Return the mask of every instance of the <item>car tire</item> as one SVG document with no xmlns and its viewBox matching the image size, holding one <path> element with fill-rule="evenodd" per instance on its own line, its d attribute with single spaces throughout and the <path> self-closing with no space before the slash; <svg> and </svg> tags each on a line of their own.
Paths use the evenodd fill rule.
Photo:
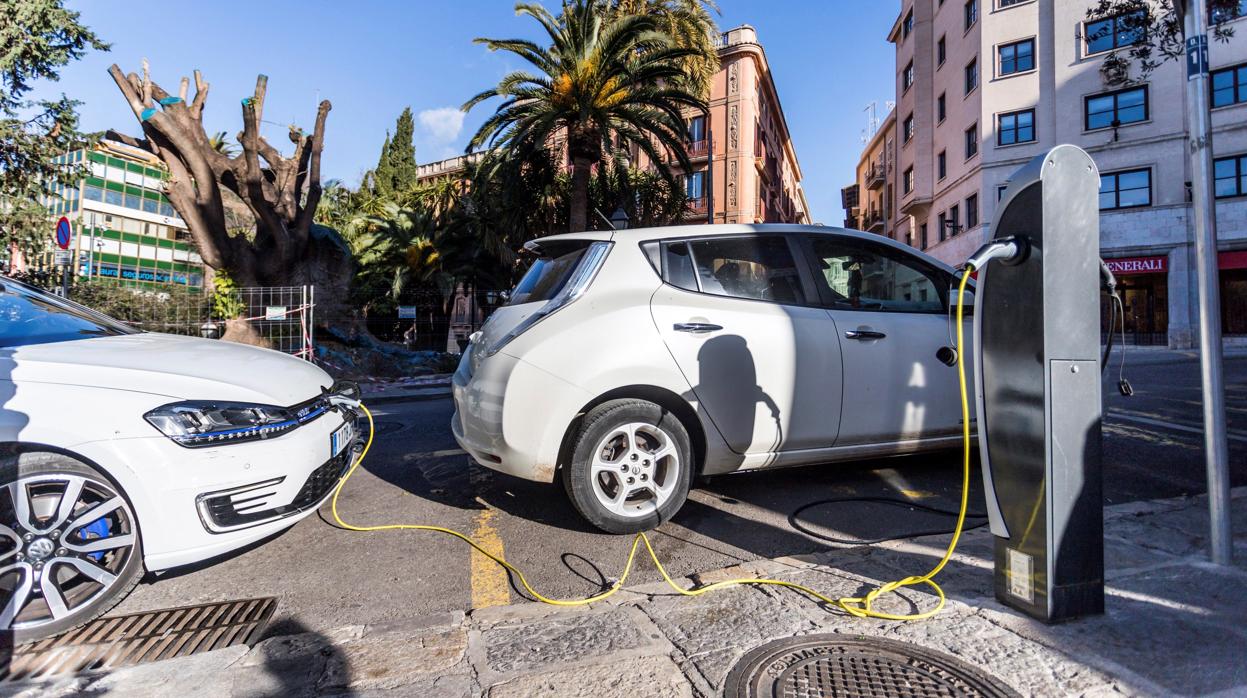
<svg viewBox="0 0 1247 698">
<path fill-rule="evenodd" d="M 51 452 L 0 453 L 0 633 L 10 634 L 14 645 L 60 634 L 95 619 L 117 605 L 138 584 L 144 572 L 140 532 L 131 505 L 120 487 L 99 471 L 67 456 Z M 72 491 L 75 499 L 64 512 L 61 504 Z M 48 602 L 49 592 L 61 598 L 56 604 Z M 100 517 L 87 518 L 91 512 L 103 509 Z M 25 510 L 27 526 L 20 521 L 19 512 Z M 17 504 L 14 497 L 25 497 L 25 504 Z M 16 597 L 25 588 L 21 601 Z"/>
<path fill-rule="evenodd" d="M 584 416 L 572 441 L 572 459 L 562 470 L 563 484 L 573 505 L 586 520 L 603 531 L 619 534 L 634 533 L 651 529 L 670 519 L 686 501 L 695 465 L 689 435 L 681 422 L 674 414 L 651 402 L 637 399 L 622 399 L 602 403 Z"/>
</svg>

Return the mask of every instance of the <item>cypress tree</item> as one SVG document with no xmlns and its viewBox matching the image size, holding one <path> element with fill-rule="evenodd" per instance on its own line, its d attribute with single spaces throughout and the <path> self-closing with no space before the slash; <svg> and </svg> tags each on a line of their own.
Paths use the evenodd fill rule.
<svg viewBox="0 0 1247 698">
<path fill-rule="evenodd" d="M 391 162 L 391 139 L 388 129 L 377 165 L 373 173 L 373 190 L 376 195 L 389 197 L 393 192 L 393 172 Z"/>
<path fill-rule="evenodd" d="M 418 173 L 413 140 L 414 132 L 413 116 L 410 107 L 406 107 L 398 118 L 393 138 L 390 143 L 388 155 L 389 161 L 389 170 L 391 177 L 391 192 L 403 192 L 415 185 Z"/>
</svg>

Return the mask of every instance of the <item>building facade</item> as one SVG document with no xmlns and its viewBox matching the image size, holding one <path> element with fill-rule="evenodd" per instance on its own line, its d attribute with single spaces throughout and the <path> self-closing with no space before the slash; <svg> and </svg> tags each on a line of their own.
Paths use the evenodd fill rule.
<svg viewBox="0 0 1247 698">
<path fill-rule="evenodd" d="M 689 138 L 686 149 L 692 168 L 686 172 L 669 152 L 665 162 L 678 173 L 689 201 L 683 222 L 742 223 L 780 222 L 805 224 L 810 222 L 809 206 L 801 185 L 802 173 L 766 57 L 753 26 L 745 25 L 724 32 L 719 39 L 720 68 L 712 81 L 708 114 L 685 110 Z M 458 176 L 474 156 L 462 156 L 419 166 L 419 181 Z M 652 168 L 653 162 L 633 145 L 628 158 L 639 169 Z M 550 147 L 563 152 L 564 166 L 571 168 L 564 139 L 556 135 Z"/>
<path fill-rule="evenodd" d="M 1100 170 L 1101 254 L 1117 273 L 1123 293 L 1128 339 L 1187 348 L 1194 343 L 1197 307 L 1186 134 L 1184 63 L 1170 60 L 1145 77 L 1132 65 L 1130 83 L 1109 82 L 1102 71 L 1107 56 L 1123 52 L 1140 39 L 1121 18 L 1087 19 L 1094 0 L 904 0 L 888 38 L 896 46 L 896 213 L 890 235 L 952 264 L 959 263 L 991 236 L 990 223 L 1010 175 L 1031 158 L 1060 143 L 1073 143 L 1090 153 Z M 1213 143 L 1223 331 L 1229 341 L 1247 341 L 1247 2 L 1240 2 L 1238 16 L 1229 19 L 1236 34 L 1226 43 L 1210 41 Z"/>
<path fill-rule="evenodd" d="M 871 232 L 889 237 L 894 237 L 893 224 L 895 218 L 893 214 L 896 159 L 895 141 L 896 113 L 894 108 L 882 122 L 876 132 L 868 139 L 856 169 L 855 182 L 842 190 L 842 203 L 846 212 L 844 227 Z"/>
<path fill-rule="evenodd" d="M 203 287 L 204 266 L 191 241 L 188 229 L 163 193 L 167 171 L 159 160 L 147 153 L 113 141 L 102 140 L 94 148 L 74 151 L 58 158 L 59 162 L 87 167 L 86 175 L 75 185 L 60 186 L 42 202 L 50 213 L 48 232 L 50 238 L 60 217 L 68 218 L 72 232 L 69 244 L 73 268 L 79 278 L 107 279 L 142 288 Z M 39 258 L 27 260 L 16 254 L 11 259 L 12 270 L 18 272 L 34 269 L 52 269 L 53 253 L 49 250 Z"/>
</svg>

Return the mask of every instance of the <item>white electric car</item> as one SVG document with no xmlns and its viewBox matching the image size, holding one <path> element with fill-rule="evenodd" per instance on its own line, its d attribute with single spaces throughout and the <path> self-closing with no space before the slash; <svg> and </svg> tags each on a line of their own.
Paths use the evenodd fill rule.
<svg viewBox="0 0 1247 698">
<path fill-rule="evenodd" d="M 312 364 L 274 351 L 227 342 L 136 331 L 101 314 L 0 276 L 0 629 L 11 629 L 17 642 L 58 633 L 98 616 L 120 601 L 143 574 L 208 559 L 274 534 L 313 512 L 331 491 L 351 455 L 354 416 L 334 406 L 329 397 L 358 392 L 351 384 L 332 385 L 331 377 Z"/>
<path fill-rule="evenodd" d="M 960 443 L 961 417 L 950 307 L 955 292 L 953 268 L 890 239 L 845 229 L 771 225 L 718 225 L 594 232 L 546 237 L 528 244 L 537 257 L 506 305 L 495 312 L 471 341 L 452 380 L 455 404 L 452 428 L 458 443 L 481 465 L 520 477 L 548 483 L 559 477 L 578 512 L 597 527 L 610 532 L 642 531 L 670 518 L 684 504 L 692 477 L 761 468 L 829 462 L 956 447 Z"/>
</svg>

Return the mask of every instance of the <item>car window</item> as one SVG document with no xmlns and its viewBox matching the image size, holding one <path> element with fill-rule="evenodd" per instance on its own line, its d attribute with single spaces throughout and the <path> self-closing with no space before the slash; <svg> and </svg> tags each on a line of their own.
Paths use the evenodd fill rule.
<svg viewBox="0 0 1247 698">
<path fill-rule="evenodd" d="M 929 270 L 917 260 L 904 260 L 904 253 L 847 238 L 818 236 L 811 239 L 813 255 L 821 273 L 815 276 L 830 290 L 831 307 L 838 309 L 870 310 L 894 312 L 941 313 L 945 310 L 941 287 L 936 283 L 934 270 Z"/>
<path fill-rule="evenodd" d="M 509 305 L 548 301 L 560 292 L 576 268 L 589 246 L 590 241 L 577 241 L 569 245 L 573 249 L 559 249 L 548 254 L 540 254 L 511 293 Z"/>
<path fill-rule="evenodd" d="M 734 238 L 714 238 L 693 240 L 688 243 L 702 292 L 726 296 L 770 301 L 791 304 L 802 304 L 806 302 L 799 274 L 787 240 L 782 236 L 771 235 Z"/>
<path fill-rule="evenodd" d="M 136 330 L 89 309 L 32 287 L 6 279 L 0 279 L 0 347 L 11 347 L 135 333 Z"/>
<path fill-rule="evenodd" d="M 696 281 L 692 258 L 688 249 L 687 243 L 681 242 L 665 243 L 664 248 L 665 280 L 670 284 L 683 289 L 693 291 L 699 291 Z"/>
</svg>

